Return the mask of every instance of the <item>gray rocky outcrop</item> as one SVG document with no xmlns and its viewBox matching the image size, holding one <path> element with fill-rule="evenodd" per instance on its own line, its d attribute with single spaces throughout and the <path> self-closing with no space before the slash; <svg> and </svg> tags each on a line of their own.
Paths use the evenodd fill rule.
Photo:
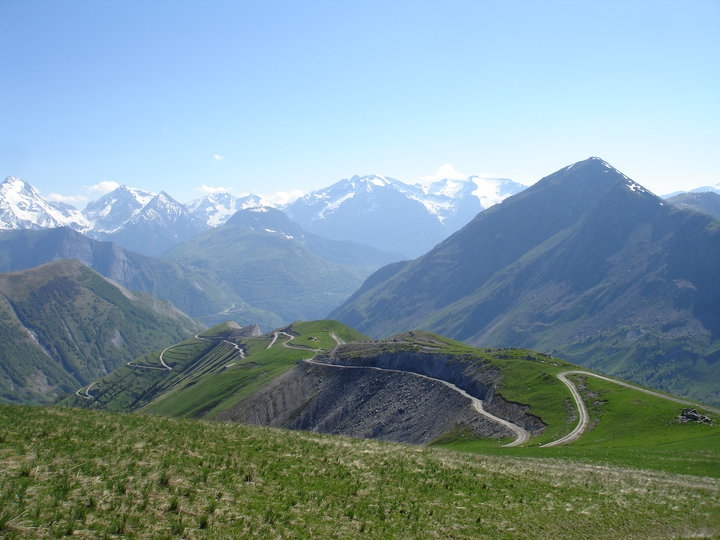
<svg viewBox="0 0 720 540">
<path fill-rule="evenodd" d="M 393 372 L 364 369 L 341 369 L 328 366 L 301 362 L 294 368 L 236 406 L 223 412 L 217 419 L 262 425 L 416 444 L 427 444 L 453 428 L 463 427 L 471 430 L 479 436 L 499 438 L 514 436 L 510 430 L 481 416 L 472 408 L 469 400 L 440 382 L 417 376 L 408 372 Z"/>
<path fill-rule="evenodd" d="M 541 432 L 545 425 L 537 418 L 527 413 L 528 406 L 507 401 L 496 390 L 501 382 L 499 370 L 472 358 L 423 350 L 388 350 L 387 343 L 380 343 L 342 344 L 334 352 L 316 357 L 317 363 L 299 362 L 297 366 L 233 407 L 220 414 L 217 419 L 286 428 L 418 444 L 425 444 L 456 428 L 469 429 L 480 437 L 501 438 L 515 436 L 508 428 L 481 415 L 473 408 L 469 399 L 440 381 L 447 381 L 482 401 L 486 411 L 519 425 L 534 434 Z"/>
</svg>

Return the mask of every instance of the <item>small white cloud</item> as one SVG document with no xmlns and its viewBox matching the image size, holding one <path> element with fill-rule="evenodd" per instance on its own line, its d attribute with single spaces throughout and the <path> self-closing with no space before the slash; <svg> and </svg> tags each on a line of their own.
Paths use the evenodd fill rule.
<svg viewBox="0 0 720 540">
<path fill-rule="evenodd" d="M 272 194 L 261 196 L 263 203 L 272 206 L 282 206 L 290 203 L 305 195 L 301 190 L 294 190 L 292 191 L 279 191 Z"/>
<path fill-rule="evenodd" d="M 83 203 L 87 202 L 87 197 L 83 196 L 66 196 L 56 193 L 47 195 L 46 199 L 53 202 L 58 202 L 72 205 L 76 206 Z"/>
<path fill-rule="evenodd" d="M 452 164 L 447 163 L 441 166 L 434 175 L 420 177 L 422 182 L 432 182 L 445 179 L 454 180 L 462 180 L 467 179 L 470 175 L 457 171 Z"/>
<path fill-rule="evenodd" d="M 90 193 L 105 194 L 110 192 L 118 188 L 120 184 L 114 181 L 109 181 L 105 180 L 107 181 L 102 181 L 94 185 L 90 186 L 84 186 L 85 190 Z"/>
<path fill-rule="evenodd" d="M 224 161 L 225 157 L 220 154 L 216 153 L 217 154 L 213 154 L 212 158 L 216 161 L 220 162 Z"/>
<path fill-rule="evenodd" d="M 195 187 L 195 191 L 202 193 L 208 194 L 219 193 L 228 193 L 234 190 L 230 187 L 214 186 L 208 186 L 203 184 L 196 188 Z"/>
</svg>

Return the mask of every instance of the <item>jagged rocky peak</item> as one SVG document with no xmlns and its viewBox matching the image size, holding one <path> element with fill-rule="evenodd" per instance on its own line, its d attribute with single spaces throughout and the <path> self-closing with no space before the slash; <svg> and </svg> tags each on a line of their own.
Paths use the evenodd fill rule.
<svg viewBox="0 0 720 540">
<path fill-rule="evenodd" d="M 156 194 L 140 189 L 122 185 L 114 190 L 89 203 L 84 210 L 84 215 L 93 223 L 93 227 L 96 231 L 109 233 L 116 230 L 139 213 L 153 198 Z"/>
<path fill-rule="evenodd" d="M 45 199 L 39 193 L 34 187 L 22 179 L 14 176 L 9 176 L 0 185 L 0 229 L 27 229 L 50 228 L 68 226 L 80 231 L 88 228 L 88 222 L 78 209 L 70 205 Z"/>
<path fill-rule="evenodd" d="M 371 191 L 375 188 L 380 187 L 380 188 L 389 186 L 397 182 L 396 180 L 389 178 L 373 174 L 371 175 L 360 176 L 356 175 L 349 179 L 348 182 L 352 187 L 356 189 L 360 187 L 367 191 Z"/>
</svg>

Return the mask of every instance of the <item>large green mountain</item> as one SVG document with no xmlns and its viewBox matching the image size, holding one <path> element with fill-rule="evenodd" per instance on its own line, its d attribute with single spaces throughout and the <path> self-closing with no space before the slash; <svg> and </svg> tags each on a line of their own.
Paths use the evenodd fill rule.
<svg viewBox="0 0 720 540">
<path fill-rule="evenodd" d="M 170 302 L 180 310 L 197 319 L 214 324 L 218 319 L 222 320 L 221 312 L 241 300 L 232 293 L 228 286 L 208 276 L 167 260 L 157 259 L 127 250 L 114 243 L 91 239 L 67 227 L 60 228 L 32 230 L 26 229 L 0 231 L 0 272 L 12 272 L 34 267 L 53 261 L 65 259 L 77 260 L 106 277 L 131 290 L 144 292 Z"/>
<path fill-rule="evenodd" d="M 354 295 L 330 315 L 375 338 L 410 329 L 429 329 L 468 343 L 485 346 L 517 346 L 549 351 L 573 362 L 655 387 L 714 403 L 720 403 L 720 259 L 720 223 L 707 216 L 674 208 L 596 157 L 565 168 L 539 181 L 532 187 L 479 214 L 472 222 L 419 259 L 387 266 L 372 275 Z"/>
<path fill-rule="evenodd" d="M 223 315 L 242 324 L 258 323 L 262 328 L 273 328 L 298 320 L 310 320 L 320 318 L 347 298 L 371 272 L 388 262 L 388 255 L 367 246 L 328 240 L 304 233 L 301 228 L 280 211 L 270 208 L 256 208 L 237 212 L 224 225 L 200 234 L 167 252 L 163 257 L 210 279 L 225 284 L 233 296 L 241 299 L 228 308 Z"/>
<path fill-rule="evenodd" d="M 148 351 L 169 345 L 198 331 L 200 326 L 166 302 L 141 293 L 126 291 L 77 261 L 64 260 L 17 272 L 0 274 L 0 400 L 18 402 L 47 402 L 72 391 Z"/>
</svg>

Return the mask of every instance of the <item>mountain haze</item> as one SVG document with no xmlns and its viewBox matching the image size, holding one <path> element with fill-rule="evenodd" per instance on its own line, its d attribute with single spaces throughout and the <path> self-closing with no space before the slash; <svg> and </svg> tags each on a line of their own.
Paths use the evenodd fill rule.
<svg viewBox="0 0 720 540">
<path fill-rule="evenodd" d="M 577 363 L 655 387 L 716 403 L 720 400 L 720 363 L 720 282 L 716 279 L 720 261 L 720 223 L 699 214 L 677 210 L 598 158 L 592 158 L 557 171 L 526 190 L 479 214 L 472 222 L 420 258 L 380 269 L 342 306 L 329 315 L 371 336 L 380 337 L 413 328 L 430 330 L 479 346 L 518 346 L 547 351 Z"/>
<path fill-rule="evenodd" d="M 370 273 L 390 260 L 388 256 L 365 246 L 358 246 L 307 236 L 299 225 L 291 220 L 281 210 L 262 206 L 238 211 L 223 225 L 200 234 L 167 252 L 162 259 L 176 263 L 216 282 L 224 283 L 237 300 L 221 314 L 224 319 L 231 318 L 244 325 L 256 323 L 262 328 L 272 328 L 298 320 L 316 319 L 338 305 L 354 291 Z"/>
<path fill-rule="evenodd" d="M 66 259 L 76 260 L 128 289 L 143 292 L 171 302 L 176 307 L 189 315 L 198 319 L 214 321 L 238 299 L 232 293 L 227 286 L 204 275 L 167 260 L 145 256 L 125 249 L 112 242 L 94 240 L 71 229 L 65 227 L 52 229 L 27 229 L 0 231 L 0 272 L 11 272 L 23 270 L 54 261 Z"/>
<path fill-rule="evenodd" d="M 307 231 L 336 240 L 346 240 L 369 245 L 384 251 L 398 253 L 404 258 L 417 256 L 426 251 L 472 219 L 479 212 L 526 187 L 506 179 L 485 179 L 470 177 L 464 180 L 437 180 L 428 186 L 410 185 L 389 177 L 371 175 L 341 180 L 325 189 L 312 192 L 285 207 L 285 211 Z"/>
</svg>

